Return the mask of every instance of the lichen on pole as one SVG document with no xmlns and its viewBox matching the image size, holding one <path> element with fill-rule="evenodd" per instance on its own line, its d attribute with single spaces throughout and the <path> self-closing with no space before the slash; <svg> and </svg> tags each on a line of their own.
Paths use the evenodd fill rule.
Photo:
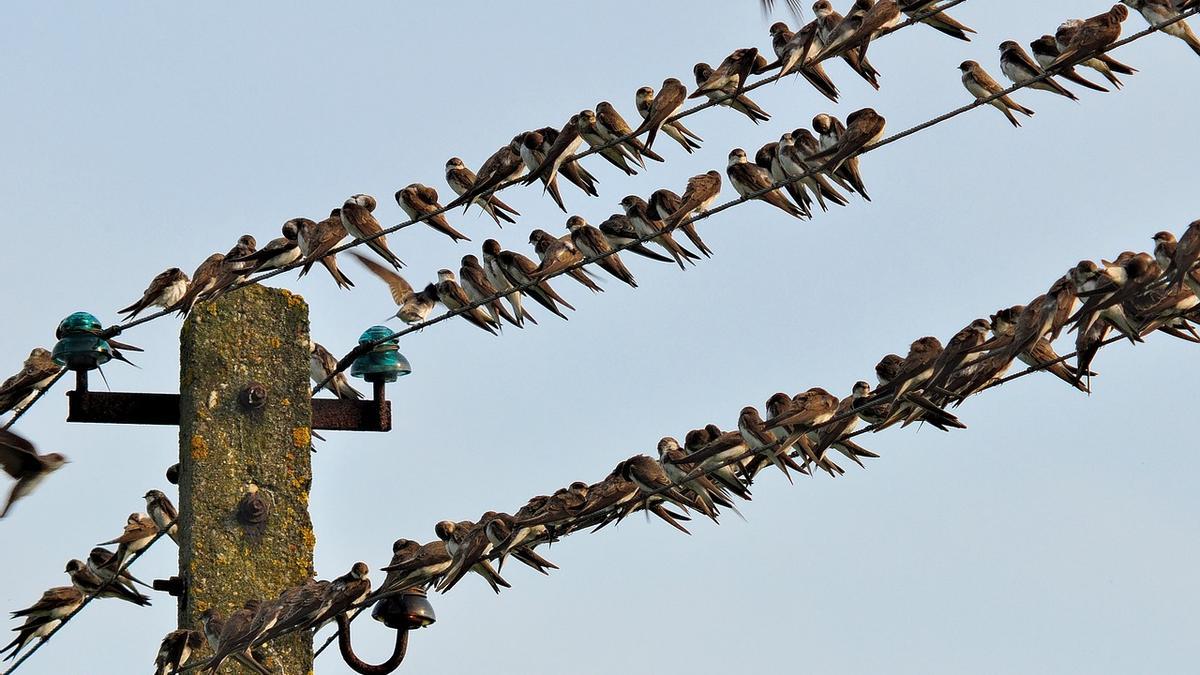
<svg viewBox="0 0 1200 675">
<path fill-rule="evenodd" d="M 179 626 L 200 630 L 200 613 L 213 606 L 225 617 L 251 598 L 272 599 L 283 589 L 312 578 L 315 537 L 307 508 L 312 476 L 310 458 L 309 328 L 307 303 L 289 291 L 255 286 L 244 288 L 196 306 L 183 325 L 181 336 L 180 421 L 180 569 L 185 591 L 179 607 Z M 306 630 L 273 642 L 267 652 L 273 669 L 295 675 L 312 672 L 312 639 Z M 220 672 L 237 674 L 243 668 L 229 660 Z"/>
</svg>

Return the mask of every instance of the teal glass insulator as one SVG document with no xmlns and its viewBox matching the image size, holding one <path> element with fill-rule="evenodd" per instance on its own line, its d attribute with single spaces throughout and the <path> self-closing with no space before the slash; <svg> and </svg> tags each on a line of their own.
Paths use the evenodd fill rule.
<svg viewBox="0 0 1200 675">
<path fill-rule="evenodd" d="M 80 371 L 92 370 L 108 362 L 112 357 L 112 350 L 107 341 L 95 334 L 102 329 L 102 325 L 94 315 L 86 312 L 75 312 L 61 321 L 56 331 L 56 335 L 59 339 L 52 351 L 52 357 L 55 362 L 71 370 Z"/>
<path fill-rule="evenodd" d="M 366 330 L 359 339 L 359 345 L 375 345 L 371 351 L 355 359 L 351 367 L 351 375 L 369 382 L 393 382 L 401 376 L 411 373 L 411 365 L 405 356 L 398 351 L 398 339 L 385 339 L 394 332 L 387 327 L 377 325 Z"/>
</svg>

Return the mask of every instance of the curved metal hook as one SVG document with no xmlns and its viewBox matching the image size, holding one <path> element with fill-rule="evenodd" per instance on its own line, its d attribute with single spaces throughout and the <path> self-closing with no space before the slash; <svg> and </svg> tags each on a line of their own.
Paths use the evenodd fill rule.
<svg viewBox="0 0 1200 675">
<path fill-rule="evenodd" d="M 372 665 L 364 662 L 356 656 L 351 645 L 350 628 L 350 621 L 346 613 L 338 614 L 336 621 L 339 629 L 338 638 L 339 649 L 345 661 L 354 671 L 363 675 L 388 675 L 397 669 L 405 657 L 407 648 L 409 630 L 405 629 L 396 630 L 397 635 L 393 655 L 386 661 L 378 665 Z"/>
</svg>

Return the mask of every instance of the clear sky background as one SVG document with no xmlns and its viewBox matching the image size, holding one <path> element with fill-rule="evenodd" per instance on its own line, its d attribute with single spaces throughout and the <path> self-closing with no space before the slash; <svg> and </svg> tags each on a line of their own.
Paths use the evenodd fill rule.
<svg viewBox="0 0 1200 675">
<path fill-rule="evenodd" d="M 1115 54 L 1140 70 L 1119 93 L 1080 92 L 1080 104 L 1039 91 L 1016 95 L 1038 114 L 1016 130 L 993 108 L 978 110 L 862 159 L 872 198 L 801 223 L 763 204 L 748 204 L 703 222 L 702 233 L 717 255 L 686 271 L 630 257 L 639 289 L 609 281 L 597 296 L 566 280 L 555 284 L 579 309 L 566 323 L 532 307 L 542 324 L 494 338 L 457 319 L 403 340 L 415 372 L 390 388 L 396 427 L 390 435 L 332 433 L 313 460 L 318 575 L 336 577 L 358 559 L 382 567 L 395 537 L 432 540 L 434 522 L 513 508 L 575 480 L 598 481 L 620 460 L 710 421 L 732 429 L 741 406 L 819 385 L 842 396 L 883 356 L 928 333 L 945 340 L 973 319 L 1038 295 L 1075 262 L 1150 248 L 1156 230 L 1182 231 L 1194 218 L 1198 57 L 1176 39 L 1152 35 Z M 969 430 L 896 429 L 861 440 L 884 457 L 839 479 L 786 481 L 766 473 L 744 515 L 692 526 L 693 537 L 637 517 L 593 535 L 575 535 L 543 552 L 563 569 L 545 578 L 519 566 L 504 569 L 514 588 L 497 597 L 476 577 L 433 599 L 440 622 L 413 635 L 407 672 L 767 673 L 782 668 L 845 673 L 1174 673 L 1194 671 L 1200 597 L 1194 346 L 1157 335 L 1144 346 L 1115 345 L 1101 353 L 1090 398 L 1043 374 L 977 397 L 960 409 Z M 32 345 L 52 346 L 54 325 L 72 310 L 88 309 L 109 323 L 165 267 L 193 268 L 246 232 L 265 242 L 291 217 L 320 218 L 354 192 L 377 194 L 384 224 L 406 220 L 391 193 L 417 180 L 448 194 L 442 164 L 456 154 L 475 167 L 519 131 L 564 122 L 570 114 L 608 99 L 632 122 L 634 90 L 675 75 L 689 83 L 695 61 L 717 63 L 735 47 L 771 45 L 756 1 L 559 2 L 181 4 L 8 2 L 0 11 L 3 242 L 0 375 L 16 372 Z M 669 161 L 631 179 L 592 159 L 601 198 L 562 187 L 569 208 L 598 224 L 626 194 L 683 188 L 688 176 L 724 166 L 731 147 L 753 149 L 825 111 L 842 115 L 870 104 L 898 131 L 969 101 L 956 65 L 974 58 L 1000 79 L 996 44 L 1011 37 L 1025 44 L 1067 19 L 1107 10 L 1100 0 L 969 1 L 952 12 L 981 33 L 968 45 L 918 25 L 871 48 L 884 88 L 876 93 L 839 63 L 827 66 L 844 95 L 835 107 L 795 79 L 752 94 L 775 118 L 760 126 L 725 108 L 706 111 L 686 123 L 707 141 L 693 157 L 665 137 L 655 147 Z M 178 457 L 176 429 L 65 424 L 65 381 L 15 426 L 45 451 L 62 450 L 74 460 L 2 522 L 0 608 L 26 607 L 47 587 L 69 583 L 62 566 L 117 533 L 150 487 L 175 492 L 162 473 Z M 159 594 L 147 610 L 111 600 L 91 604 L 22 673 L 148 672 L 160 637 L 175 626 L 174 600 Z M 502 231 L 476 210 L 450 218 L 475 241 L 457 245 L 423 225 L 391 237 L 416 286 L 492 237 L 522 252 L 531 228 L 562 232 L 566 217 L 532 187 L 503 193 L 524 217 Z M 341 292 L 324 272 L 276 279 L 311 303 L 313 337 L 342 355 L 362 331 L 395 310 L 383 286 L 349 258 L 341 263 L 358 287 Z M 105 370 L 116 391 L 178 391 L 178 320 L 167 318 L 129 332 L 141 370 L 115 364 Z M 166 541 L 136 563 L 134 573 L 148 580 L 174 574 L 177 551 Z M 379 661 L 389 652 L 390 632 L 365 620 L 355 636 L 361 654 Z M 316 663 L 320 674 L 350 673 L 332 649 Z M 1146 25 L 1132 15 L 1126 33 Z"/>
</svg>

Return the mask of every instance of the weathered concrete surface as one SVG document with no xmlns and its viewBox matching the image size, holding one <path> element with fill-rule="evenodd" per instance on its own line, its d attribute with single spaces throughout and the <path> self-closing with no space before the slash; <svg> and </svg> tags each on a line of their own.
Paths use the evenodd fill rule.
<svg viewBox="0 0 1200 675">
<path fill-rule="evenodd" d="M 312 578 L 315 539 L 307 507 L 312 475 L 310 461 L 309 328 L 307 303 L 298 295 L 255 285 L 198 305 L 183 324 L 181 339 L 180 510 L 180 571 L 188 592 L 179 609 L 179 626 L 200 629 L 199 614 L 213 605 L 226 617 L 250 598 L 272 599 L 284 588 Z M 269 666 L 292 675 L 312 672 L 312 638 L 306 631 L 272 643 Z M 270 508 L 261 536 L 250 536 L 236 518 L 238 504 L 249 490 L 256 490 Z M 245 410 L 238 398 L 253 381 L 266 387 L 266 403 L 259 409 Z M 220 673 L 241 673 L 243 668 L 229 660 Z"/>
</svg>

